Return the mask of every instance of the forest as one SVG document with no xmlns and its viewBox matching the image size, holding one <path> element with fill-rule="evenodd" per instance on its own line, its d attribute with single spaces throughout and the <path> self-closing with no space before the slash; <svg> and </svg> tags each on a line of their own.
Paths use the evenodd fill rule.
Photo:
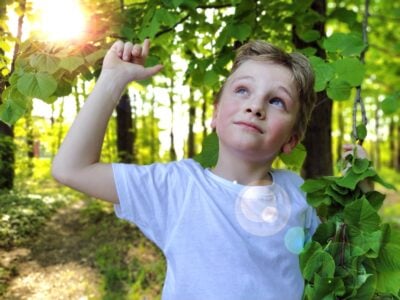
<svg viewBox="0 0 400 300">
<path fill-rule="evenodd" d="M 107 130 L 101 156 L 102 161 L 144 164 L 194 158 L 205 166 L 212 166 L 216 161 L 218 141 L 210 126 L 216 94 L 229 72 L 236 49 L 248 40 L 266 40 L 290 52 L 299 51 L 308 57 L 315 72 L 317 100 L 304 140 L 290 156 L 282 155 L 275 163 L 275 168 L 288 168 L 302 175 L 306 182 L 303 188 L 309 195 L 309 203 L 315 207 L 325 222 L 300 259 L 306 283 L 304 299 L 400 299 L 400 247 L 400 55 L 400 1 L 374 0 L 57 0 L 2 0 L 0 6 L 0 298 L 9 299 L 160 299 L 165 270 L 164 258 L 154 245 L 144 237 L 136 227 L 115 218 L 112 206 L 62 186 L 51 177 L 51 164 L 75 116 L 80 110 L 98 78 L 105 53 L 116 39 L 140 44 L 146 38 L 151 38 L 151 53 L 147 60 L 147 65 L 164 64 L 162 72 L 150 80 L 131 83 L 121 97 Z M 347 143 L 361 143 L 370 157 L 365 160 L 352 159 L 351 177 L 340 173 L 341 148 Z M 363 194 L 356 185 L 365 178 L 375 181 L 375 191 Z M 329 236 L 337 247 L 322 249 Z M 351 268 L 344 268 L 346 258 Z M 326 262 L 324 267 L 315 261 Z"/>
</svg>

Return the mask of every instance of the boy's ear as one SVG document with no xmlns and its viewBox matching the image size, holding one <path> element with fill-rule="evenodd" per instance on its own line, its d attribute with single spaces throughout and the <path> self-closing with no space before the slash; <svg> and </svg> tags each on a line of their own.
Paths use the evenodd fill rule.
<svg viewBox="0 0 400 300">
<path fill-rule="evenodd" d="M 216 119 L 218 112 L 218 103 L 214 102 L 213 114 L 211 122 L 211 127 L 212 129 L 216 129 Z"/>
<path fill-rule="evenodd" d="M 286 154 L 288 154 L 296 147 L 299 142 L 299 139 L 297 134 L 293 134 L 290 138 L 282 147 L 282 152 Z"/>
</svg>

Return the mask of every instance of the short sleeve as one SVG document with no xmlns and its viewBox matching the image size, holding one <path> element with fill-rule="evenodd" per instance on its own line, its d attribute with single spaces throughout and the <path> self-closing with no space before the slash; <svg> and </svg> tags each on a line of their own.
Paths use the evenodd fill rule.
<svg viewBox="0 0 400 300">
<path fill-rule="evenodd" d="M 316 230 L 321 223 L 320 219 L 317 214 L 315 208 L 314 208 L 310 206 L 307 211 L 306 222 L 306 229 L 305 242 L 306 242 L 310 241 Z"/>
<path fill-rule="evenodd" d="M 171 197 L 170 192 L 176 185 L 176 175 L 177 171 L 173 164 L 154 164 L 145 166 L 141 166 L 130 164 L 112 164 L 113 171 L 119 202 L 114 207 L 117 217 L 124 219 L 137 225 L 146 236 L 161 248 L 164 242 L 170 223 L 168 223 L 175 218 L 172 214 L 177 211 L 169 208 L 178 197 Z"/>
</svg>

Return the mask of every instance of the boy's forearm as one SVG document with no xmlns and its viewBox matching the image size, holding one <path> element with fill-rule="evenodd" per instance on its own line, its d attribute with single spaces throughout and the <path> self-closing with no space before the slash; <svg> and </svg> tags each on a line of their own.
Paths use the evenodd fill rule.
<svg viewBox="0 0 400 300">
<path fill-rule="evenodd" d="M 124 85 L 116 82 L 115 78 L 112 78 L 111 74 L 107 75 L 102 74 L 99 78 L 91 94 L 88 98 L 72 125 L 53 162 L 53 173 L 65 173 L 71 170 L 78 170 L 86 167 L 98 162 L 99 160 L 103 141 L 108 122 L 124 88 Z"/>
</svg>

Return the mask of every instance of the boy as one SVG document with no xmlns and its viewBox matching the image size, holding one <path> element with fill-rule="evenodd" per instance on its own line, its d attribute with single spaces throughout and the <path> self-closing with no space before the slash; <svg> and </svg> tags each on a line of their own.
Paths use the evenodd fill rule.
<svg viewBox="0 0 400 300">
<path fill-rule="evenodd" d="M 167 263 L 167 272 L 162 299 L 300 299 L 304 288 L 303 281 L 299 268 L 298 255 L 304 243 L 314 232 L 319 222 L 314 210 L 308 206 L 299 186 L 303 183 L 300 177 L 291 172 L 271 169 L 271 164 L 280 152 L 289 153 L 303 137 L 315 98 L 313 90 L 314 76 L 307 59 L 299 54 L 288 54 L 267 43 L 251 42 L 240 48 L 231 73 L 218 95 L 211 124 L 219 136 L 219 153 L 217 165 L 212 169 L 204 169 L 191 159 L 168 163 L 145 166 L 122 164 L 103 164 L 99 162 L 101 146 L 108 121 L 119 97 L 128 82 L 147 78 L 159 72 L 163 66 L 142 67 L 149 52 L 149 41 L 145 40 L 142 46 L 117 41 L 105 56 L 102 71 L 94 89 L 74 122 L 53 163 L 53 176 L 62 183 L 85 193 L 114 203 L 117 216 L 136 224 L 164 253 Z"/>
</svg>

